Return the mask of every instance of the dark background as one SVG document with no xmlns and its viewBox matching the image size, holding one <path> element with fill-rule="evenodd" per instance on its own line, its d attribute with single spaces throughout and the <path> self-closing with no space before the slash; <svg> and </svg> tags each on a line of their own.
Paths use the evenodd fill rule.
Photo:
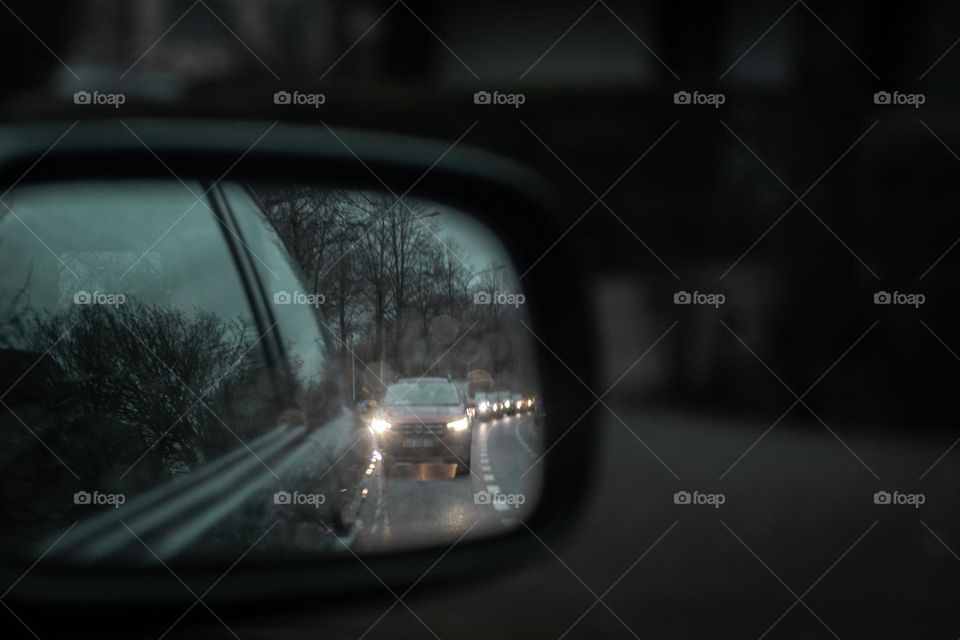
<svg viewBox="0 0 960 640">
<path fill-rule="evenodd" d="M 559 637 L 610 586 L 669 528 L 669 533 L 603 598 L 615 614 L 598 604 L 565 637 L 771 637 L 957 637 L 960 524 L 956 515 L 958 459 L 955 389 L 960 379 L 960 334 L 954 276 L 960 259 L 958 74 L 960 70 L 960 9 L 956 5 L 804 2 L 695 4 L 640 2 L 431 3 L 351 2 L 116 2 L 89 0 L 54 9 L 19 1 L 0 11 L 5 49 L 2 113 L 5 120 L 161 115 L 295 120 L 409 133 L 456 142 L 488 149 L 528 165 L 548 179 L 560 196 L 564 248 L 574 254 L 590 288 L 589 306 L 600 328 L 603 403 L 595 408 L 601 445 L 591 504 L 566 546 L 498 582 L 410 594 L 410 610 L 397 605 L 369 635 Z M 394 602 L 391 597 L 331 612 L 228 620 L 242 638 L 309 632 L 357 638 Z M 77 107 L 70 96 L 79 89 L 124 92 L 128 101 L 121 109 Z M 672 496 L 678 490 L 725 493 L 721 509 L 674 506 Z M 325 93 L 321 109 L 274 106 L 274 90 Z M 881 490 L 925 494 L 922 508 L 874 504 L 872 494 Z M 173 633 L 203 632 L 230 634 L 199 607 Z M 679 290 L 724 293 L 721 308 L 674 305 Z M 522 107 L 472 104 L 476 90 L 524 93 Z M 875 291 L 923 293 L 921 307 L 874 305 Z M 674 92 L 723 93 L 721 107 L 674 104 Z M 924 94 L 921 107 L 874 104 L 876 91 Z M 558 237 L 537 237 L 528 241 L 547 251 Z"/>
</svg>

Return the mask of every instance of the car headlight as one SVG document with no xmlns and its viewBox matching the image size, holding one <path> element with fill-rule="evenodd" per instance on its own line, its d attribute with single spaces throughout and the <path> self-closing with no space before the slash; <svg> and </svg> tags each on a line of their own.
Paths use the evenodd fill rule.
<svg viewBox="0 0 960 640">
<path fill-rule="evenodd" d="M 378 418 L 374 418 L 370 423 L 370 427 L 373 432 L 378 433 L 383 432 L 391 428 L 391 424 L 383 419 Z"/>
<path fill-rule="evenodd" d="M 481 412 L 485 412 L 489 410 L 490 406 L 488 402 L 484 401 L 480 403 L 478 408 Z"/>
<path fill-rule="evenodd" d="M 468 421 L 466 417 L 447 423 L 447 428 L 456 431 L 462 431 L 468 429 Z"/>
</svg>

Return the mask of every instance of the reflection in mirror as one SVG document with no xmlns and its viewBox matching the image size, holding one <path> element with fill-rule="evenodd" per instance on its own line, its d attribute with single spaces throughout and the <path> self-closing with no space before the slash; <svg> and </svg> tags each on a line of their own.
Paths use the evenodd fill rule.
<svg viewBox="0 0 960 640">
<path fill-rule="evenodd" d="M 0 506 L 6 552 L 33 559 L 46 551 L 62 562 L 232 561 L 244 554 L 268 560 L 345 553 L 372 553 L 494 535 L 516 525 L 533 510 L 540 488 L 544 414 L 520 282 L 504 249 L 483 223 L 442 203 L 396 198 L 389 194 L 312 185 L 221 183 L 207 191 L 198 183 L 154 180 L 44 183 L 18 186 L 4 197 L 0 217 Z"/>
</svg>

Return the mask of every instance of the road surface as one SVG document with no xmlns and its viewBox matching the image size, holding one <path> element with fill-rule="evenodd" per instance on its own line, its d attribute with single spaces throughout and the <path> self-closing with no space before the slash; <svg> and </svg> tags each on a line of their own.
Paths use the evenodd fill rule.
<svg viewBox="0 0 960 640">
<path fill-rule="evenodd" d="M 384 467 L 387 455 L 377 466 L 369 495 L 360 512 L 361 529 L 354 544 L 358 551 L 386 550 L 438 543 L 451 543 L 461 537 L 488 535 L 508 527 L 519 526 L 519 521 L 535 505 L 541 470 L 538 459 L 543 450 L 542 440 L 534 423 L 533 414 L 527 413 L 479 423 L 473 427 L 471 474 L 456 477 L 453 465 L 429 464 L 398 464 L 386 475 Z"/>
</svg>

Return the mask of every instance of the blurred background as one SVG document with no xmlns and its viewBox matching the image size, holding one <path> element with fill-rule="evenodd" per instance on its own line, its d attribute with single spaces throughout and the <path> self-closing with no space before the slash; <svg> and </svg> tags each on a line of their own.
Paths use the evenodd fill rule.
<svg viewBox="0 0 960 640">
<path fill-rule="evenodd" d="M 84 0 L 50 10 L 38 4 L 8 1 L 0 29 L 12 57 L 5 58 L 2 109 L 5 121 L 157 115 L 299 121 L 409 133 L 487 149 L 533 167 L 557 190 L 563 235 L 528 238 L 538 254 L 560 246 L 578 259 L 599 331 L 602 394 L 611 405 L 596 408 L 605 443 L 593 502 L 568 566 L 601 592 L 675 520 L 682 521 L 645 574 L 624 581 L 609 599 L 630 625 L 659 637 L 695 633 L 706 620 L 731 633 L 777 637 L 853 637 L 871 631 L 955 636 L 960 622 L 951 603 L 959 572 L 960 524 L 956 519 L 957 425 L 954 390 L 960 378 L 960 318 L 953 278 L 960 262 L 960 122 L 954 114 L 960 98 L 960 6 L 940 1 L 893 8 L 875 3 L 779 2 L 775 3 L 531 2 L 251 1 Z M 550 567 L 502 587 L 507 594 L 543 588 L 541 607 L 593 598 L 549 556 Z M 675 490 L 721 486 L 729 501 L 720 514 L 678 510 L 670 498 Z M 925 491 L 924 511 L 884 511 L 870 499 L 877 490 Z M 571 634 L 629 635 L 598 606 Z M 124 93 L 123 107 L 73 104 L 76 91 Z M 322 106 L 274 104 L 276 91 L 324 94 Z M 475 104 L 477 91 L 523 95 L 522 104 Z M 825 581 L 822 574 L 866 531 L 868 541 Z M 723 304 L 677 304 L 681 292 L 723 295 Z M 542 628 L 508 605 L 501 614 L 516 630 Z M 811 585 L 820 621 L 793 600 Z M 470 611 L 469 596 L 449 595 L 446 604 Z M 458 629 L 438 605 L 431 623 Z M 341 622 L 347 634 L 362 632 L 375 616 L 365 622 Z M 393 631 L 424 632 L 415 620 L 400 621 Z M 547 595 L 559 576 L 569 589 L 553 600 Z M 557 637 L 577 617 L 556 615 Z M 521 276 L 537 264 L 516 265 Z"/>
</svg>

